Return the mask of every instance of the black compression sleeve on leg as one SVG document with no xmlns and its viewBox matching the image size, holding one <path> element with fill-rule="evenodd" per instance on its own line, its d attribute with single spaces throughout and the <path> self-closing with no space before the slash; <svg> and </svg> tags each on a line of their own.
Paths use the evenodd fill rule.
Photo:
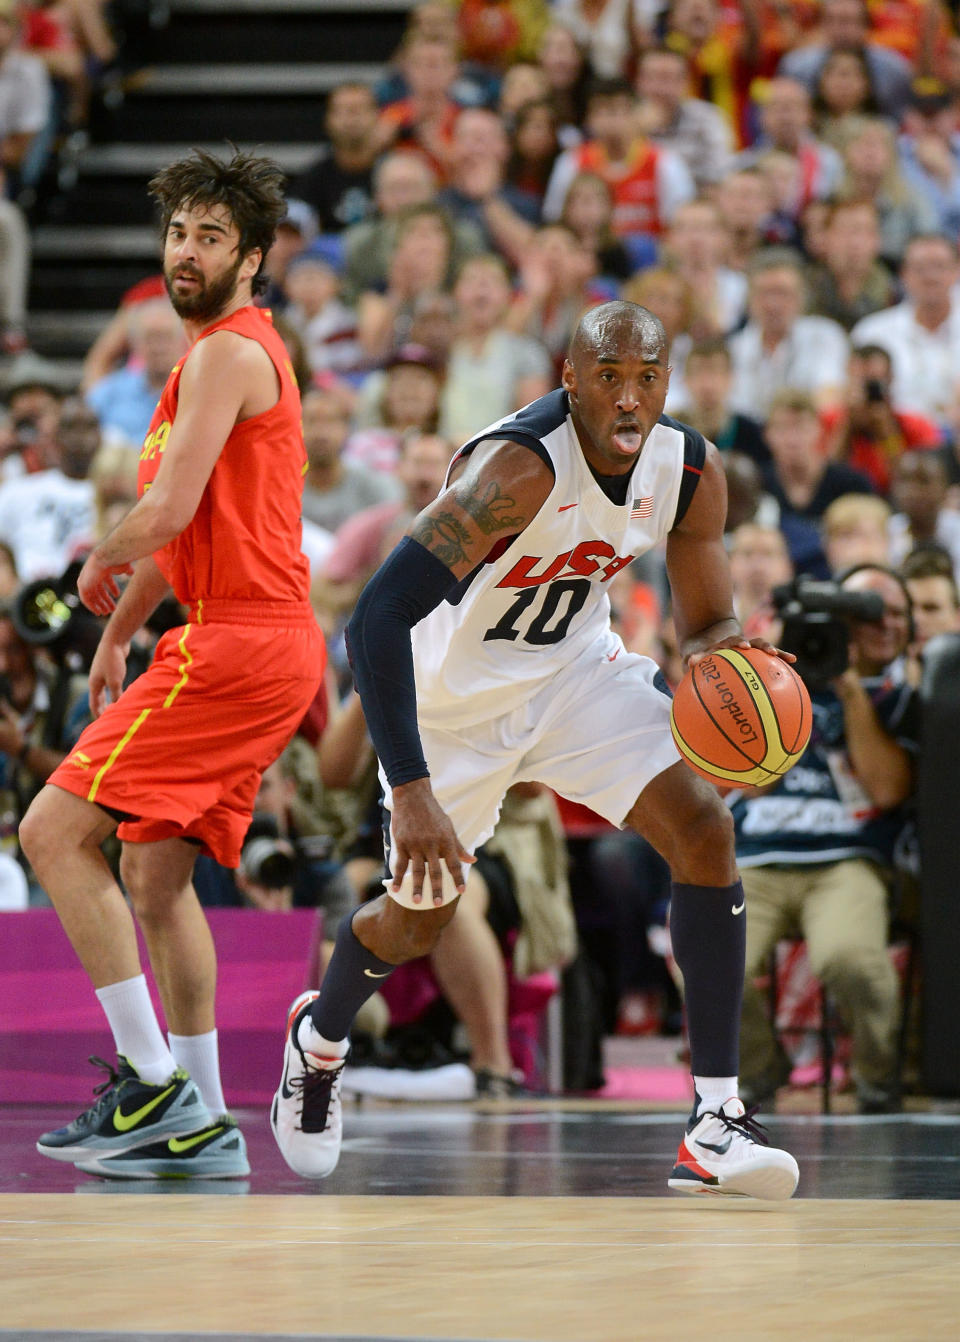
<svg viewBox="0 0 960 1342">
<path fill-rule="evenodd" d="M 446 566 L 414 539 L 405 536 L 365 586 L 346 631 L 347 651 L 373 744 L 391 787 L 428 776 L 417 724 L 415 684 L 410 629 L 441 603 L 458 581 Z"/>
<path fill-rule="evenodd" d="M 671 890 L 670 932 L 675 960 L 683 976 L 693 1075 L 715 1077 L 735 1076 L 738 1071 L 739 1033 L 745 962 L 746 932 L 745 896 L 740 880 L 726 888 L 673 884 Z"/>
</svg>

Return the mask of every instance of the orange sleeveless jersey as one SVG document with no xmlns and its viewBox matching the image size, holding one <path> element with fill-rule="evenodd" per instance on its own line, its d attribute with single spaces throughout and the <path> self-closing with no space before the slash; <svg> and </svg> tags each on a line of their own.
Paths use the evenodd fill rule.
<svg viewBox="0 0 960 1342">
<path fill-rule="evenodd" d="M 266 412 L 236 424 L 227 438 L 192 521 L 177 538 L 155 553 L 154 558 L 182 604 L 192 607 L 199 601 L 226 600 L 233 602 L 304 602 L 309 597 L 309 565 L 301 550 L 301 514 L 306 455 L 302 437 L 300 399 L 288 354 L 267 310 L 247 306 L 206 328 L 199 340 L 221 330 L 233 331 L 262 345 L 276 367 L 281 388 L 278 402 Z M 171 370 L 139 457 L 138 494 L 142 495 L 156 476 L 177 409 L 180 378 L 189 353 Z"/>
<path fill-rule="evenodd" d="M 621 165 L 612 165 L 603 146 L 595 141 L 587 141 L 576 150 L 578 171 L 597 174 L 609 185 L 613 199 L 613 229 L 618 236 L 641 233 L 659 236 L 663 231 L 664 222 L 661 216 L 657 175 L 660 153 L 656 145 L 639 139 L 631 148 L 627 162 Z"/>
</svg>

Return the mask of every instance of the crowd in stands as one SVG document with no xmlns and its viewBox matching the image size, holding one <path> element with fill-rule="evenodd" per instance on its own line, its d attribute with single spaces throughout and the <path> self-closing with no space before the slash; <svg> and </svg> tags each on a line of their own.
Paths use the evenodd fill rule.
<svg viewBox="0 0 960 1342">
<path fill-rule="evenodd" d="M 616 296 L 655 311 L 672 341 L 667 413 L 699 429 L 720 448 L 729 481 L 728 537 L 737 612 L 749 636 L 779 634 L 774 590 L 801 576 L 828 581 L 863 563 L 899 575 L 879 586 L 897 637 L 857 657 L 904 784 L 883 797 L 849 765 L 836 712 L 819 765 L 796 769 L 809 796 L 889 821 L 876 843 L 844 838 L 861 867 L 888 873 L 910 794 L 917 733 L 904 702 L 921 682 L 924 645 L 935 635 L 960 631 L 960 36 L 955 12 L 940 0 L 423 0 L 412 8 L 403 43 L 375 87 L 346 81 L 328 95 L 315 161 L 289 184 L 289 209 L 267 261 L 270 306 L 301 381 L 305 446 L 304 547 L 312 565 L 314 606 L 333 655 L 324 700 L 265 784 L 260 830 L 292 863 L 286 883 L 211 870 L 197 878 L 208 903 L 326 903 L 330 932 L 374 879 L 378 850 L 375 771 L 362 749 L 363 721 L 351 692 L 341 632 L 364 583 L 442 482 L 451 453 L 469 436 L 556 386 L 570 333 L 585 308 Z M 15 818 L 84 722 L 75 651 L 29 641 L 18 582 L 59 578 L 134 494 L 137 453 L 159 391 L 184 343 L 157 276 L 130 292 L 87 358 L 82 388 L 65 398 L 42 378 L 6 385 L 0 435 L 0 656 L 5 850 L 16 858 Z M 0 204 L 0 315 L 8 354 L 22 345 L 28 245 L 18 196 L 35 178 L 54 88 L 61 117 L 81 123 L 91 81 L 115 56 L 98 0 L 16 6 L 0 1 L 0 149 L 7 190 Z M 601 976 L 604 1029 L 677 1029 L 680 1001 L 668 964 L 666 872 L 646 845 L 559 801 L 569 871 L 555 873 Z M 873 930 L 804 923 L 805 884 L 751 883 L 790 908 L 837 987 L 853 1018 L 863 1108 L 895 1103 L 889 1050 L 897 987 L 882 966 L 886 911 L 868 874 L 860 883 L 877 903 Z M 432 970 L 463 1020 L 470 964 L 492 964 L 490 935 L 509 943 L 523 922 L 502 851 L 479 870 L 462 937 Z M 628 647 L 654 657 L 674 684 L 680 675 L 662 554 L 650 555 L 619 576 L 610 590 L 615 622 Z M 745 858 L 777 867 L 773 798 L 733 800 Z M 471 1021 L 477 1070 L 505 1074 L 500 978 L 485 1022 Z M 784 1058 L 771 1046 L 746 1069 L 757 1092 L 784 1078 Z M 770 946 L 758 930 L 750 971 L 759 971 Z M 837 850 L 803 830 L 807 850 Z"/>
</svg>

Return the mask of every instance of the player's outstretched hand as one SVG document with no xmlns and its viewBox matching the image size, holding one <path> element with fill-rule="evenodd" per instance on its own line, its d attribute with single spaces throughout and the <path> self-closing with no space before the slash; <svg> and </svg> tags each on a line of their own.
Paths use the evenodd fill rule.
<svg viewBox="0 0 960 1342">
<path fill-rule="evenodd" d="M 460 895 L 466 886 L 462 864 L 475 862 L 461 844 L 450 820 L 435 798 L 428 777 L 393 788 L 391 827 L 394 847 L 391 853 L 392 889 L 398 891 L 409 866 L 412 879 L 412 898 L 415 905 L 422 902 L 425 876 L 429 875 L 434 905 L 442 904 L 442 864 L 446 866 Z"/>
<path fill-rule="evenodd" d="M 101 639 L 92 662 L 88 679 L 88 690 L 90 707 L 93 717 L 99 717 L 109 703 L 117 700 L 122 691 L 129 645 L 115 642 L 108 633 Z"/>
<path fill-rule="evenodd" d="M 115 575 L 133 573 L 132 564 L 105 565 L 93 551 L 86 559 L 77 580 L 78 595 L 85 605 L 96 615 L 109 615 L 115 608 L 120 595 L 120 589 Z"/>
<path fill-rule="evenodd" d="M 748 640 L 743 634 L 730 636 L 709 645 L 690 654 L 687 659 L 688 668 L 694 666 L 710 653 L 726 649 L 740 649 L 755 648 L 773 656 L 776 656 L 788 663 L 796 662 L 796 656 L 792 653 L 777 647 L 765 639 L 756 637 Z"/>
</svg>

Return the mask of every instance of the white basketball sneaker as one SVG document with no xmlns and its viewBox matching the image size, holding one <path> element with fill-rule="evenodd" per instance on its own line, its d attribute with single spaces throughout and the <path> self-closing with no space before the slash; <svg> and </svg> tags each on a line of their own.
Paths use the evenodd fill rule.
<svg viewBox="0 0 960 1342">
<path fill-rule="evenodd" d="M 289 1008 L 282 1080 L 271 1107 L 271 1127 L 282 1155 L 292 1170 L 305 1178 L 322 1179 L 332 1173 L 338 1162 L 342 1137 L 340 1086 L 345 1059 L 318 1057 L 303 1050 L 298 1041 L 298 1029 L 318 994 L 315 990 L 301 993 Z"/>
<path fill-rule="evenodd" d="M 718 1110 L 704 1112 L 691 1119 L 679 1148 L 677 1160 L 668 1182 L 670 1188 L 681 1192 L 745 1196 L 771 1200 L 784 1200 L 792 1196 L 798 1184 L 799 1172 L 795 1158 L 786 1151 L 769 1146 L 765 1130 L 754 1120 L 755 1108 L 746 1112 L 740 1099 L 730 1098 Z"/>
</svg>

